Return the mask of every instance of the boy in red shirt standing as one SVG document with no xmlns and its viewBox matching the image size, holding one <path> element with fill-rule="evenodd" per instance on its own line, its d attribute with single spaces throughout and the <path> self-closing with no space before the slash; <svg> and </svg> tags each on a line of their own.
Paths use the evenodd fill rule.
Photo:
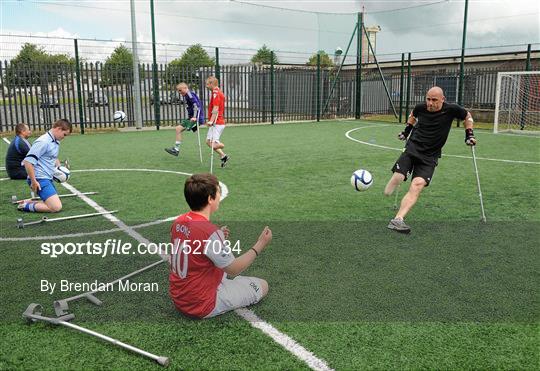
<svg viewBox="0 0 540 371">
<path fill-rule="evenodd" d="M 221 163 L 221 167 L 225 167 L 230 157 L 223 152 L 224 144 L 220 140 L 221 134 L 223 133 L 225 126 L 224 110 L 225 104 L 225 96 L 218 86 L 218 81 L 216 77 L 211 76 L 206 79 L 206 87 L 212 92 L 209 105 L 208 106 L 208 118 L 209 116 L 208 124 L 210 128 L 208 132 L 206 141 L 207 145 L 220 155 Z"/>
<path fill-rule="evenodd" d="M 249 267 L 270 242 L 273 234 L 268 227 L 264 228 L 256 243 L 248 250 L 236 258 L 232 253 L 230 243 L 226 240 L 229 232 L 226 227 L 219 228 L 210 222 L 211 215 L 218 210 L 221 196 L 219 182 L 213 174 L 194 174 L 185 182 L 184 195 L 191 211 L 178 217 L 171 226 L 171 240 L 174 246 L 173 250 L 169 256 L 169 269 L 170 295 L 177 309 L 185 315 L 198 318 L 210 318 L 238 308 L 245 307 L 259 302 L 268 292 L 268 284 L 265 280 L 254 277 L 240 276 L 239 274 Z M 235 277 L 230 280 L 227 276 Z"/>
</svg>

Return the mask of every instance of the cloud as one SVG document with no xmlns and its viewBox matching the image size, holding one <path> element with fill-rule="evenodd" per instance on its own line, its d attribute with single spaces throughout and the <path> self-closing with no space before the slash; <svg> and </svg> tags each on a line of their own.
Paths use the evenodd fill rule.
<svg viewBox="0 0 540 371">
<path fill-rule="evenodd" d="M 0 43 L 2 46 L 2 59 L 6 59 L 8 60 L 16 56 L 24 43 L 31 43 L 36 44 L 44 48 L 48 53 L 57 54 L 67 54 L 74 57 L 73 40 L 79 36 L 75 33 L 70 32 L 60 27 L 59 28 L 46 32 L 36 32 L 31 34 L 31 37 L 18 35 L 28 35 L 28 33 L 23 30 L 11 29 L 4 29 L 0 38 Z"/>
</svg>

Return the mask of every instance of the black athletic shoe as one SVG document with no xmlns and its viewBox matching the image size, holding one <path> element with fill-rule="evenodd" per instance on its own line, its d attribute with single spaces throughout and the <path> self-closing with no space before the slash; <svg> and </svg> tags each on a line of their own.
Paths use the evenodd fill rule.
<svg viewBox="0 0 540 371">
<path fill-rule="evenodd" d="M 221 159 L 221 168 L 224 168 L 229 160 L 229 157 L 230 156 L 226 155 L 222 158 Z"/>
<path fill-rule="evenodd" d="M 165 151 L 170 154 L 174 156 L 178 157 L 179 153 L 179 150 L 174 147 L 170 147 L 172 148 L 165 148 Z"/>
<path fill-rule="evenodd" d="M 198 125 L 194 125 L 190 130 L 195 133 L 195 131 L 196 133 L 198 129 Z"/>
</svg>

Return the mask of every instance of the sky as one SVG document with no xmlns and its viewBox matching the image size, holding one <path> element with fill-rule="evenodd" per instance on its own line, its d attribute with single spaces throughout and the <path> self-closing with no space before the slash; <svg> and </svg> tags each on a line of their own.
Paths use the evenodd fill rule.
<svg viewBox="0 0 540 371">
<path fill-rule="evenodd" d="M 378 26 L 376 51 L 381 60 L 397 60 L 402 52 L 416 52 L 417 57 L 440 54 L 439 50 L 454 49 L 450 54 L 460 55 L 465 0 L 444 0 L 406 1 L 398 0 L 304 1 L 253 0 L 189 1 L 155 0 L 155 23 L 159 62 L 165 63 L 179 56 L 187 45 L 198 43 L 211 47 L 220 46 L 220 59 L 232 63 L 245 63 L 263 43 L 277 52 L 278 56 L 291 62 L 302 63 L 317 50 L 324 50 L 331 54 L 338 46 L 345 50 L 350 40 L 358 12 L 363 10 L 365 26 Z M 11 58 L 16 54 L 22 42 L 32 42 L 41 45 L 51 52 L 66 52 L 72 54 L 73 44 L 72 38 L 110 40 L 111 42 L 80 40 L 81 54 L 88 60 L 104 60 L 116 45 L 131 41 L 130 0 L 0 0 L 0 59 Z M 525 49 L 525 44 L 534 43 L 533 48 L 540 49 L 540 1 L 534 0 L 499 1 L 469 0 L 467 38 L 468 53 L 473 54 L 479 51 L 511 51 Z M 137 36 L 141 61 L 151 61 L 150 0 L 135 0 Z M 39 38 L 35 36 L 61 37 L 66 39 Z M 489 48 L 501 45 L 515 45 L 507 48 Z M 32 39 L 12 35 L 33 35 Z M 214 54 L 214 48 L 207 48 L 210 54 Z M 356 51 L 354 41 L 350 52 Z"/>
</svg>

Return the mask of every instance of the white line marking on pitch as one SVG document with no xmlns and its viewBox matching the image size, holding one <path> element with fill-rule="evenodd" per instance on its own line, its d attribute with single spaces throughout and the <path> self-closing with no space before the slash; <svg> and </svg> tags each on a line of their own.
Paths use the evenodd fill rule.
<svg viewBox="0 0 540 371">
<path fill-rule="evenodd" d="M 266 334 L 285 349 L 307 364 L 312 370 L 322 371 L 333 370 L 327 366 L 326 362 L 318 358 L 287 335 L 274 328 L 273 326 L 259 318 L 254 312 L 246 308 L 234 311 L 241 317 L 248 321 L 254 327 L 259 329 Z M 141 243 L 149 244 L 150 242 L 131 227 L 128 226 L 114 215 L 110 214 L 104 214 L 103 216 L 117 226 L 123 231 L 136 240 Z M 100 213 L 107 210 L 101 206 L 87 196 L 83 194 L 74 187 L 66 183 L 61 183 L 66 189 L 75 194 L 90 206 Z M 79 172 L 104 171 L 151 171 L 169 173 L 178 173 L 178 172 L 154 169 L 88 169 L 86 170 L 79 170 Z M 223 199 L 228 194 L 228 190 L 226 186 L 222 184 Z M 163 261 L 167 259 L 167 255 L 161 255 Z"/>
<path fill-rule="evenodd" d="M 69 234 L 48 236 L 17 237 L 0 237 L 0 241 L 17 241 L 40 240 L 60 239 L 69 238 L 75 238 L 88 236 L 95 235 L 99 235 L 112 233 L 122 231 L 120 228 L 115 228 L 111 229 L 98 231 L 85 232 Z M 160 219 L 153 221 L 141 224 L 130 226 L 134 230 L 147 227 L 168 222 L 175 220 L 178 216 L 175 216 L 164 219 Z"/>
<path fill-rule="evenodd" d="M 150 241 L 134 230 L 128 226 L 114 215 L 112 214 L 103 214 L 103 217 L 110 221 L 127 234 L 139 242 L 148 245 Z M 72 193 L 77 194 L 77 196 L 94 209 L 98 212 L 107 212 L 107 210 L 98 204 L 86 195 L 81 192 L 71 185 L 67 183 L 61 183 L 61 185 Z M 163 260 L 165 258 L 162 256 Z"/>
<path fill-rule="evenodd" d="M 271 325 L 260 318 L 251 310 L 245 308 L 235 309 L 236 313 L 250 323 L 251 326 L 260 330 L 271 338 L 285 349 L 306 363 L 312 370 L 325 371 L 333 370 L 323 360 L 317 357 L 289 336 L 281 332 Z"/>
<path fill-rule="evenodd" d="M 370 146 L 385 149 L 397 151 L 402 151 L 402 148 L 396 148 L 367 142 L 356 139 L 350 136 L 350 133 L 359 130 L 367 128 L 378 127 L 386 127 L 392 125 L 371 125 L 373 126 L 368 126 L 352 129 L 346 132 L 345 136 L 349 139 L 356 142 Z M 478 160 L 492 161 L 499 162 L 510 163 L 525 164 L 540 165 L 540 162 L 525 161 L 517 160 L 497 159 L 489 158 L 477 157 Z M 448 157 L 468 159 L 472 159 L 472 157 L 460 155 L 442 154 L 443 157 Z"/>
<path fill-rule="evenodd" d="M 13 242 L 16 241 L 39 240 L 71 238 L 77 238 L 87 236 L 105 234 L 121 231 L 120 227 L 111 229 L 99 231 L 85 232 L 61 235 L 49 236 L 16 237 L 0 237 L 0 241 L 9 241 Z M 82 169 L 78 170 L 74 170 L 71 172 L 86 172 L 109 171 L 131 171 L 154 172 L 169 173 L 189 176 L 193 174 L 183 172 L 157 169 Z M 143 228 L 167 222 L 173 221 L 178 216 L 174 216 L 163 219 L 161 219 L 137 225 L 131 226 L 129 228 L 136 229 Z M 220 182 L 221 191 L 221 200 L 223 201 L 227 197 L 229 192 L 225 183 Z M 10 178 L 0 179 L 1 180 L 8 180 Z"/>
<path fill-rule="evenodd" d="M 88 169 L 74 170 L 71 172 L 96 172 L 119 171 L 129 171 L 133 172 L 137 171 L 144 172 L 153 172 L 164 173 L 177 174 L 189 176 L 193 174 L 183 172 L 167 170 L 155 169 L 139 169 L 135 168 L 131 169 L 104 169 L 98 168 L 96 169 Z M 227 197 L 229 192 L 227 186 L 223 183 L 219 181 L 221 189 L 221 200 Z"/>
</svg>

